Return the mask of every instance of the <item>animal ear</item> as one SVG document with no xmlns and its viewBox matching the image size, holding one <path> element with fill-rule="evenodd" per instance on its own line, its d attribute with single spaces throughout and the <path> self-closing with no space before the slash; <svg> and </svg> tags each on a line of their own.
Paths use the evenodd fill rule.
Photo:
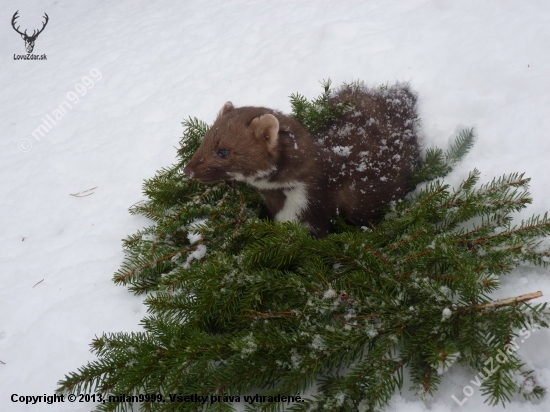
<svg viewBox="0 0 550 412">
<path fill-rule="evenodd" d="M 267 141 L 268 147 L 270 150 L 274 148 L 278 141 L 279 123 L 277 119 L 274 115 L 270 114 L 265 114 L 257 118 L 253 119 L 251 125 L 254 135 L 259 138 L 263 138 Z"/>
<path fill-rule="evenodd" d="M 231 101 L 227 101 L 223 106 L 219 112 L 218 115 L 218 117 L 220 117 L 225 114 L 234 109 L 234 107 Z"/>
</svg>

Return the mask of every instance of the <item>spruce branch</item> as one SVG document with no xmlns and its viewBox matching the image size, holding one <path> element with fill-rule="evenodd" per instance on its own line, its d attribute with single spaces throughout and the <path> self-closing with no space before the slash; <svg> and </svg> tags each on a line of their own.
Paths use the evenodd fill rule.
<svg viewBox="0 0 550 412">
<path fill-rule="evenodd" d="M 472 147 L 475 141 L 474 129 L 465 129 L 459 133 L 449 150 L 444 154 L 442 150 L 438 148 L 434 149 L 428 149 L 421 166 L 416 169 L 414 181 L 418 183 L 432 180 L 439 177 L 443 177 L 450 173 L 456 164 L 462 160 Z"/>
<path fill-rule="evenodd" d="M 292 108 L 291 116 L 305 127 L 310 133 L 314 133 L 330 123 L 346 112 L 350 111 L 354 107 L 353 100 L 345 100 L 338 103 L 331 98 L 332 92 L 330 88 L 332 83 L 330 79 L 321 81 L 324 91 L 319 97 L 309 101 L 303 96 L 298 93 L 290 95 L 290 100 Z"/>
<path fill-rule="evenodd" d="M 473 146 L 475 140 L 475 136 L 473 128 L 465 129 L 460 132 L 456 138 L 455 142 L 451 146 L 445 155 L 446 163 L 450 165 L 454 165 L 461 161 L 464 157 L 470 150 Z"/>
<path fill-rule="evenodd" d="M 550 311 L 545 304 L 529 304 L 543 292 L 492 301 L 491 293 L 499 288 L 500 279 L 519 265 L 529 264 L 545 267 L 550 263 L 550 251 L 540 243 L 550 235 L 549 216 L 534 216 L 514 226 L 513 214 L 530 205 L 529 179 L 516 172 L 479 185 L 480 173 L 476 168 L 454 189 L 444 178 L 471 148 L 474 137 L 472 129 L 461 132 L 449 150 L 433 149 L 426 151 L 423 164 L 415 172 L 416 182 L 428 182 L 406 198 L 395 202 L 382 220 L 363 229 L 338 221 L 338 232 L 321 239 L 311 238 L 306 227 L 294 222 L 279 223 L 268 219 L 259 193 L 244 184 L 224 182 L 209 186 L 189 179 L 182 171 L 210 126 L 196 118 L 183 121 L 184 131 L 175 165 L 162 169 L 143 184 L 144 200 L 132 206 L 129 213 L 148 217 L 153 223 L 122 241 L 125 258 L 114 280 L 127 286 L 135 293 L 146 293 L 147 316 L 142 320 L 143 332 L 105 334 L 91 342 L 97 359 L 66 375 L 59 385 L 59 392 L 100 392 L 106 395 L 149 393 L 214 396 L 256 393 L 268 396 L 294 395 L 316 385 L 317 393 L 288 408 L 293 411 L 382 410 L 394 393 L 403 388 L 406 370 L 418 395 L 434 394 L 449 369 L 459 362 L 482 372 L 488 356 L 495 356 L 518 336 L 517 330 L 534 324 L 549 327 Z M 515 392 L 534 398 L 544 394 L 532 371 L 526 370 L 518 354 L 512 353 L 501 372 L 485 380 L 481 390 L 491 404 L 507 402 Z M 310 131 L 321 130 L 354 106 L 352 101 L 335 102 L 330 80 L 323 83 L 323 93 L 312 101 L 297 93 L 291 96 L 293 116 Z M 234 410 L 230 399 L 204 406 L 179 400 L 163 403 L 145 402 L 141 410 L 158 411 Z M 273 400 L 246 405 L 247 410 L 277 411 L 286 406 Z M 105 402 L 96 410 L 119 411 L 131 409 L 130 402 Z"/>
</svg>

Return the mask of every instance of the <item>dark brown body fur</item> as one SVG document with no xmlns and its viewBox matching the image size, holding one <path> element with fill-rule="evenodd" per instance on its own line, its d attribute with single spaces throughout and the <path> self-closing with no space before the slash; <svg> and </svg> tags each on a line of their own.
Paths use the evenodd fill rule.
<svg viewBox="0 0 550 412">
<path fill-rule="evenodd" d="M 205 183 L 227 180 L 245 181 L 253 186 L 262 194 L 273 217 L 280 221 L 298 220 L 307 224 L 314 235 L 324 236 L 331 231 L 331 221 L 340 215 L 352 224 L 365 225 L 378 219 L 382 208 L 391 201 L 402 197 L 412 189 L 410 179 L 413 166 L 420 160 L 416 134 L 416 98 L 406 85 L 397 85 L 386 89 L 371 90 L 361 86 L 348 86 L 339 90 L 333 97 L 334 101 L 352 100 L 355 107 L 312 137 L 299 123 L 279 112 L 259 107 L 244 107 L 235 109 L 230 102 L 226 103 L 212 127 L 206 135 L 199 149 L 185 169 L 185 173 Z"/>
</svg>

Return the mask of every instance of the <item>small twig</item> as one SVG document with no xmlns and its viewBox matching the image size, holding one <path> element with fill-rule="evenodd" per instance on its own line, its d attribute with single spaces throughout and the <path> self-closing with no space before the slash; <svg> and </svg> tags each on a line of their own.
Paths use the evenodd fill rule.
<svg viewBox="0 0 550 412">
<path fill-rule="evenodd" d="M 432 252 L 432 250 L 425 250 L 425 251 L 412 256 L 410 256 L 405 259 L 400 260 L 399 263 L 401 263 L 414 259 L 421 257 Z"/>
<path fill-rule="evenodd" d="M 81 196 L 77 194 L 70 194 L 71 196 L 78 197 L 86 197 L 94 194 L 96 192 L 94 192 L 84 195 Z"/>
<path fill-rule="evenodd" d="M 410 274 L 406 273 L 399 276 L 411 277 L 416 276 L 414 277 L 430 278 L 434 279 L 451 280 L 456 281 L 459 279 L 456 277 L 444 275 L 440 275 L 420 274 L 421 273 L 414 274 Z"/>
<path fill-rule="evenodd" d="M 141 203 L 145 202 L 145 200 L 140 200 L 136 202 L 129 207 L 130 208 Z"/>
<path fill-rule="evenodd" d="M 508 298 L 492 302 L 477 306 L 476 309 L 490 309 L 498 307 L 510 305 L 509 304 L 522 302 L 541 297 L 543 295 L 541 291 L 530 293 L 522 295 L 515 297 Z"/>
<path fill-rule="evenodd" d="M 32 288 L 33 288 L 44 280 L 43 278 L 42 280 L 36 283 Z"/>
<path fill-rule="evenodd" d="M 84 197 L 89 196 L 95 193 L 95 192 L 90 193 L 85 195 L 80 195 L 87 192 L 88 192 L 97 188 L 98 186 L 95 187 L 90 189 L 88 189 L 82 192 L 79 192 L 75 194 L 70 194 L 71 196 L 78 197 Z"/>
<path fill-rule="evenodd" d="M 334 315 L 333 317 L 337 320 L 345 325 L 349 325 L 348 326 L 364 330 L 365 328 L 361 326 L 353 324 L 343 321 L 339 315 Z"/>
<path fill-rule="evenodd" d="M 164 256 L 146 264 L 123 275 L 118 276 L 116 279 L 117 282 L 124 282 L 126 278 L 133 275 L 137 272 L 141 272 L 143 270 L 173 257 L 179 254 L 182 254 L 197 250 L 198 246 L 203 242 L 203 239 L 200 239 L 195 246 L 187 249 L 185 249 L 179 252 L 175 252 L 166 256 Z"/>
<path fill-rule="evenodd" d="M 378 314 L 370 314 L 372 315 L 358 316 L 349 316 L 349 318 L 356 319 L 372 319 L 381 316 Z"/>
<path fill-rule="evenodd" d="M 373 254 L 378 257 L 388 266 L 392 269 L 394 273 L 396 272 L 395 268 L 389 260 L 382 254 L 376 250 L 372 248 L 367 245 L 364 245 L 364 248 L 369 251 Z"/>
<path fill-rule="evenodd" d="M 242 318 L 260 319 L 277 318 L 285 318 L 288 316 L 296 316 L 296 312 L 292 310 L 291 311 L 283 312 L 277 312 L 272 314 L 268 313 L 264 313 L 250 309 L 245 309 L 245 311 L 253 313 L 255 315 L 241 315 Z"/>
<path fill-rule="evenodd" d="M 388 249 L 385 250 L 390 251 L 406 243 L 421 235 L 427 231 L 427 229 L 423 229 L 399 242 L 388 247 L 386 248 Z"/>
</svg>

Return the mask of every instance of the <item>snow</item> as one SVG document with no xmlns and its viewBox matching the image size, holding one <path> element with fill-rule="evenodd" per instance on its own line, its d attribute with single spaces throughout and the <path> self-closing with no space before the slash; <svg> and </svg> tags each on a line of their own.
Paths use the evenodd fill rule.
<svg viewBox="0 0 550 412">
<path fill-rule="evenodd" d="M 325 343 L 321 336 L 319 334 L 315 334 L 310 344 L 311 347 L 318 351 L 324 350 L 326 348 Z"/>
<path fill-rule="evenodd" d="M 335 146 L 333 148 L 332 146 L 332 151 L 336 154 L 343 157 L 348 157 L 351 153 L 352 146 Z"/>
<path fill-rule="evenodd" d="M 205 223 L 208 219 L 196 219 L 195 221 L 191 222 L 188 226 L 189 231 L 187 235 L 190 244 L 197 242 L 202 239 L 202 235 L 197 231 L 193 229 L 199 229 L 201 224 Z"/>
<path fill-rule="evenodd" d="M 195 116 L 212 123 L 222 103 L 231 100 L 237 105 L 261 105 L 290 112 L 289 94 L 299 92 L 312 99 L 322 92 L 318 81 L 330 77 L 335 85 L 363 78 L 371 86 L 407 80 L 418 93 L 424 146 L 446 148 L 461 128 L 474 126 L 479 137 L 472 151 L 448 178 L 456 185 L 476 166 L 484 183 L 504 173 L 525 172 L 531 179 L 532 205 L 517 216 L 517 221 L 550 210 L 548 161 L 550 120 L 550 53 L 550 3 L 542 0 L 519 2 L 493 0 L 424 0 L 369 2 L 316 0 L 269 2 L 255 0 L 187 2 L 29 0 L 24 3 L 4 0 L 1 9 L 0 132 L 0 391 L 0 411 L 90 411 L 94 405 L 85 403 L 34 404 L 11 403 L 11 395 L 51 395 L 62 376 L 95 358 L 88 351 L 92 338 L 104 332 L 138 331 L 146 310 L 141 300 L 110 280 L 124 258 L 120 240 L 151 223 L 145 218 L 128 214 L 127 207 L 142 199 L 141 181 L 173 162 L 184 116 Z M 504 407 L 485 404 L 478 388 L 469 383 L 479 373 L 453 364 L 434 399 L 421 400 L 406 389 L 393 397 L 387 411 L 504 411 Z M 543 386 L 550 387 L 549 330 L 543 329 L 518 342 L 518 351 Z M 496 299 L 541 290 L 545 296 L 536 302 L 550 300 L 549 270 L 520 268 L 502 280 Z M 47 60 L 13 60 L 13 55 L 25 54 L 24 42 L 8 23 L 17 9 L 21 27 L 40 27 L 44 11 L 49 14 L 49 24 L 36 40 L 34 54 L 47 54 Z M 550 398 L 530 403 L 518 398 L 505 410 L 550 411 Z M 463 388 L 469 385 L 475 389 L 461 408 L 453 398 L 464 399 Z M 41 124 L 48 130 L 38 141 L 32 134 Z M 57 121 L 54 112 L 61 104 L 67 111 Z M 316 340 L 314 345 L 322 350 L 323 342 Z"/>
<path fill-rule="evenodd" d="M 329 285 L 329 289 L 327 289 L 324 293 L 323 298 L 326 299 L 330 299 L 334 298 L 338 295 L 336 291 Z"/>
<path fill-rule="evenodd" d="M 186 262 L 181 266 L 185 269 L 191 268 L 190 267 L 193 260 L 199 260 L 203 258 L 206 254 L 207 250 L 206 246 L 202 244 L 200 244 L 196 246 L 196 250 L 195 250 L 188 255 Z"/>
</svg>

